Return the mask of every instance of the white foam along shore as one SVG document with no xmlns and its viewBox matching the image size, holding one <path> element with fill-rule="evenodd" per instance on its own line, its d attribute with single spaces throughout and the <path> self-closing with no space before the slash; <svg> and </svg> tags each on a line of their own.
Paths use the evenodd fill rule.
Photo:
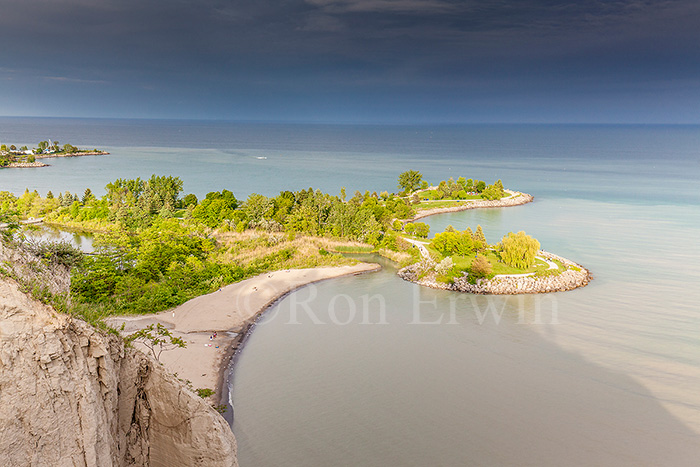
<svg viewBox="0 0 700 467">
<path fill-rule="evenodd" d="M 114 317 L 107 320 L 109 325 L 119 328 L 124 324 L 123 333 L 130 333 L 154 323 L 159 323 L 168 328 L 174 336 L 184 339 L 187 344 L 186 348 L 178 348 L 162 353 L 160 360 L 168 370 L 184 380 L 189 380 L 194 388 L 207 388 L 216 390 L 219 395 L 224 384 L 223 375 L 231 356 L 241 344 L 248 330 L 269 306 L 291 291 L 315 282 L 347 275 L 371 272 L 380 269 L 378 264 L 360 263 L 350 266 L 292 269 L 262 274 L 224 287 L 219 291 L 197 297 L 171 310 L 151 315 L 142 315 L 131 317 Z M 215 332 L 217 337 L 211 338 Z"/>
</svg>

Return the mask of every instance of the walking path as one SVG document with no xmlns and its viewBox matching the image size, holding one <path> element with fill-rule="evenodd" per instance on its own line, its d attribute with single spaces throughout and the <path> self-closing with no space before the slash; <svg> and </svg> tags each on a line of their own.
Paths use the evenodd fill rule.
<svg viewBox="0 0 700 467">
<path fill-rule="evenodd" d="M 425 246 L 429 243 L 403 237 L 405 238 L 403 239 L 410 243 L 419 248 L 419 250 L 422 256 L 427 259 L 432 259 L 429 252 Z M 494 278 L 521 277 L 535 276 L 535 273 L 524 273 L 522 274 L 499 274 L 494 276 Z M 548 270 L 559 269 L 559 266 L 555 263 L 545 258 L 540 256 L 536 256 L 536 258 L 541 260 L 548 264 Z"/>
<path fill-rule="evenodd" d="M 422 256 L 427 259 L 431 259 L 430 253 L 429 252 L 425 246 L 425 245 L 429 244 L 428 242 L 424 242 L 407 238 L 403 237 L 406 241 L 410 243 L 419 248 L 419 250 Z"/>
</svg>

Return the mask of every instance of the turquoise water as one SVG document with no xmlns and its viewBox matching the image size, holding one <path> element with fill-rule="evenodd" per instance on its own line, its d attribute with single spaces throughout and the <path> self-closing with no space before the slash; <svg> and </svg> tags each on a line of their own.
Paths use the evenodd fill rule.
<svg viewBox="0 0 700 467">
<path fill-rule="evenodd" d="M 393 190 L 400 171 L 414 167 L 435 183 L 448 176 L 503 180 L 505 186 L 534 194 L 533 204 L 498 210 L 476 210 L 425 218 L 435 232 L 450 224 L 459 228 L 481 224 L 490 242 L 512 230 L 524 230 L 538 238 L 543 248 L 581 263 L 592 271 L 596 280 L 583 289 L 558 294 L 510 297 L 477 297 L 423 289 L 397 278 L 390 264 L 380 273 L 327 281 L 289 295 L 269 311 L 264 325 L 257 326 L 238 358 L 230 387 L 242 466 L 303 465 L 696 465 L 700 455 L 700 236 L 700 126 L 580 126 L 361 127 L 29 119 L 0 119 L 0 143 L 28 144 L 46 138 L 109 149 L 111 156 L 51 160 L 51 168 L 0 171 L 0 190 L 81 191 L 90 186 L 96 193 L 113 178 L 170 174 L 183 177 L 186 191 L 201 195 L 211 190 L 230 189 L 241 199 L 254 192 L 272 195 L 283 189 L 320 188 L 328 191 Z"/>
</svg>

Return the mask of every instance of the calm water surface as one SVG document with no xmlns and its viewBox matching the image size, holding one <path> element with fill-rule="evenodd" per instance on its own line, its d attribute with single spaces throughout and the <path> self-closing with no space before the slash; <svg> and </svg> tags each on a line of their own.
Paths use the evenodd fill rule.
<svg viewBox="0 0 700 467">
<path fill-rule="evenodd" d="M 427 218 L 434 233 L 450 224 L 460 229 L 481 224 L 492 243 L 511 230 L 524 230 L 538 238 L 543 247 L 590 267 L 596 279 L 587 287 L 566 293 L 509 297 L 483 297 L 424 289 L 398 279 L 390 263 L 379 273 L 327 281 L 292 293 L 269 310 L 239 355 L 230 385 L 241 466 L 527 465 L 698 465 L 700 458 L 700 212 L 700 127 L 510 126 L 428 127 L 359 127 L 27 119 L 0 119 L 0 142 L 30 145 L 47 138 L 110 150 L 111 156 L 51 160 L 52 168 L 0 171 L 0 189 L 21 193 L 26 189 L 81 192 L 88 186 L 99 194 L 106 183 L 118 177 L 147 177 L 153 173 L 179 175 L 187 190 L 200 196 L 211 190 L 230 189 L 241 199 L 254 192 L 272 195 L 283 189 L 320 188 L 327 191 L 394 190 L 398 172 L 415 167 L 432 181 L 459 175 L 491 181 L 500 177 L 506 186 L 534 194 L 535 203 L 499 210 L 476 210 Z"/>
</svg>

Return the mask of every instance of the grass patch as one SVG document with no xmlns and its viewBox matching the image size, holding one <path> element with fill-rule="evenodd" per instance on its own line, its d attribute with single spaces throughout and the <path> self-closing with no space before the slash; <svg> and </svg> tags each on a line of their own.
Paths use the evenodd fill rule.
<svg viewBox="0 0 700 467">
<path fill-rule="evenodd" d="M 348 245 L 338 245 L 333 247 L 333 250 L 340 253 L 370 253 L 374 251 L 376 247 L 372 246 Z"/>
<path fill-rule="evenodd" d="M 546 271 L 549 267 L 547 263 L 537 258 L 532 266 L 526 269 L 521 269 L 510 266 L 500 261 L 500 258 L 496 252 L 492 250 L 488 250 L 488 251 L 481 253 L 491 264 L 493 269 L 492 274 L 494 275 L 505 274 L 519 274 L 536 273 L 539 271 Z M 470 269 L 471 265 L 475 258 L 475 256 L 460 256 L 456 255 L 452 257 L 455 266 L 460 270 L 466 271 Z"/>
<path fill-rule="evenodd" d="M 438 190 L 428 190 L 417 193 L 421 201 L 428 200 L 435 200 L 436 195 Z M 481 194 L 476 194 L 474 195 L 467 195 L 463 200 L 481 199 Z M 442 199 L 439 201 L 457 201 L 454 199 L 448 198 L 446 199 Z"/>
<path fill-rule="evenodd" d="M 426 202 L 422 202 L 415 205 L 414 204 L 414 208 L 419 211 L 431 209 L 441 208 L 454 207 L 460 206 L 465 204 L 464 201 L 458 200 L 440 200 L 438 201 Z"/>
</svg>

